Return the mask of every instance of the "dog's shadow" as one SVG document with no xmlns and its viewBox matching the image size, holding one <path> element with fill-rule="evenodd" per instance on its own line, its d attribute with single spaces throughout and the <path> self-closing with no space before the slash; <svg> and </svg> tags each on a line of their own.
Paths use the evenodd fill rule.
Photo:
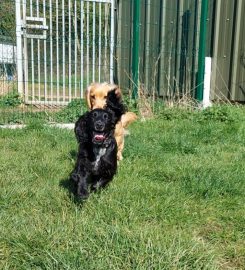
<svg viewBox="0 0 245 270">
<path fill-rule="evenodd" d="M 76 190 L 75 183 L 71 180 L 70 175 L 72 170 L 67 178 L 63 179 L 59 182 L 59 186 L 68 191 L 69 196 L 70 200 L 77 204 L 81 205 L 83 203 L 76 195 Z M 71 150 L 69 154 L 69 157 L 72 162 L 75 163 L 77 156 L 77 151 L 73 150 Z"/>
</svg>

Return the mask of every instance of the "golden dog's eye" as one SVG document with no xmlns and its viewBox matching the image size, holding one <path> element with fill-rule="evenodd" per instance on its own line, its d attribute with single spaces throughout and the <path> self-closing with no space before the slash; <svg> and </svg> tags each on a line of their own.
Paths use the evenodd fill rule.
<svg viewBox="0 0 245 270">
<path fill-rule="evenodd" d="M 95 99 L 95 95 L 92 95 L 91 98 L 94 99 Z"/>
</svg>

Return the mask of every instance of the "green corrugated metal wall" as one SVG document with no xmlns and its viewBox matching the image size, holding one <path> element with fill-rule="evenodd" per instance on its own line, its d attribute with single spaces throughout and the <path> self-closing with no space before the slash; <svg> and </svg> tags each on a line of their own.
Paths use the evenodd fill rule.
<svg viewBox="0 0 245 270">
<path fill-rule="evenodd" d="M 198 70 L 198 49 L 200 20 L 201 4 L 201 0 L 141 0 L 140 20 L 139 75 L 139 80 L 145 92 L 152 94 L 154 90 L 155 93 L 166 98 L 173 96 L 192 95 L 195 93 L 196 85 L 196 77 Z M 239 101 L 245 101 L 245 21 L 243 17 L 245 13 L 245 0 L 209 0 L 209 13 L 207 21 L 206 56 L 212 56 L 212 71 L 211 94 L 212 99 L 217 99 Z M 134 20 L 133 15 L 134 1 L 128 0 L 118 0 L 118 8 L 117 61 L 118 67 L 116 76 L 121 87 L 125 90 L 132 88 L 132 80 L 131 68 L 132 62 L 133 26 Z"/>
<path fill-rule="evenodd" d="M 171 97 L 174 93 L 175 95 L 192 94 L 195 90 L 195 83 L 197 70 L 198 48 L 199 32 L 198 34 L 201 3 L 201 0 L 167 0 L 163 1 L 155 0 L 141 0 L 140 20 L 139 80 L 146 93 L 152 94 L 154 92 L 164 97 Z M 134 20 L 132 11 L 134 7 L 134 1 L 125 0 L 123 1 L 118 1 L 118 41 L 117 46 L 118 78 L 120 86 L 124 89 L 128 89 L 132 86 L 131 77 L 131 71 L 132 57 L 131 53 L 133 38 L 132 32 Z"/>
<path fill-rule="evenodd" d="M 232 101 L 245 101 L 245 22 L 244 18 L 245 10 L 245 0 L 239 0 L 233 1 L 227 0 L 215 0 L 215 12 L 213 48 L 212 75 L 212 99 L 228 99 Z"/>
</svg>

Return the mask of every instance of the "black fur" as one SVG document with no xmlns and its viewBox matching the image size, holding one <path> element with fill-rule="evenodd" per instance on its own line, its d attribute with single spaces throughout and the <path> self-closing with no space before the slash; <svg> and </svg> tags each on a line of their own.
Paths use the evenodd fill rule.
<svg viewBox="0 0 245 270">
<path fill-rule="evenodd" d="M 71 175 L 71 179 L 75 182 L 77 194 L 81 199 L 86 199 L 89 195 L 90 190 L 93 191 L 101 187 L 105 187 L 113 178 L 117 170 L 117 144 L 114 137 L 114 131 L 116 123 L 120 120 L 120 118 L 123 113 L 123 109 L 116 109 L 116 112 L 108 107 L 107 109 L 96 109 L 86 113 L 79 118 L 75 125 L 75 133 L 79 146 L 77 161 L 74 170 Z"/>
<path fill-rule="evenodd" d="M 122 101 L 121 97 L 118 97 L 115 92 L 117 90 L 115 89 L 114 89 L 109 92 L 108 92 L 106 104 L 106 108 L 111 110 L 115 113 L 116 117 L 120 118 L 122 114 L 124 114 L 127 110 L 126 106 L 125 105 Z"/>
</svg>

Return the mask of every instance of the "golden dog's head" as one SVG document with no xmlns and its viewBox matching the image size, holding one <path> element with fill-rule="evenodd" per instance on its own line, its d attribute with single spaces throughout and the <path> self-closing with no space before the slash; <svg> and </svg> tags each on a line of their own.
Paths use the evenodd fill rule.
<svg viewBox="0 0 245 270">
<path fill-rule="evenodd" d="M 122 95 L 120 89 L 117 85 L 113 84 L 111 84 L 104 82 L 106 83 L 92 83 L 92 84 L 88 86 L 86 93 L 86 98 L 89 109 L 102 109 L 106 106 L 107 96 L 109 91 L 115 90 L 115 93 L 120 100 Z"/>
</svg>

